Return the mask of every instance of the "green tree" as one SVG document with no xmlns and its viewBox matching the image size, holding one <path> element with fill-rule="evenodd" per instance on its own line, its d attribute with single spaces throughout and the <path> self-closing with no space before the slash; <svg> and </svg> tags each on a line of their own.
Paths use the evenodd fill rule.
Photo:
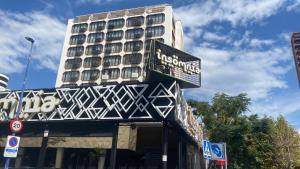
<svg viewBox="0 0 300 169">
<path fill-rule="evenodd" d="M 275 122 L 274 127 L 274 129 L 272 135 L 273 142 L 276 149 L 275 162 L 277 168 L 287 169 L 292 168 L 295 163 L 300 157 L 299 151 L 300 141 L 299 135 L 293 128 L 289 126 L 287 122 L 284 118 L 283 116 L 279 116 Z"/>
<path fill-rule="evenodd" d="M 292 150 L 290 149 L 296 146 L 299 135 L 289 126 L 287 124 L 283 117 L 281 117 L 275 121 L 269 117 L 264 117 L 260 118 L 256 115 L 245 115 L 251 102 L 250 101 L 246 94 L 240 94 L 236 96 L 229 96 L 225 94 L 216 94 L 210 103 L 190 100 L 189 103 L 193 108 L 193 112 L 197 117 L 201 117 L 206 129 L 205 132 L 207 137 L 213 142 L 227 142 L 227 150 L 229 165 L 229 169 L 274 169 L 290 167 L 293 165 L 293 161 L 298 158 L 296 148 Z M 288 156 L 290 163 L 285 163 Z M 274 159 L 278 159 L 276 164 Z M 291 139 L 283 139 L 287 137 Z M 290 146 L 282 146 L 282 144 Z M 277 151 L 280 147 L 281 151 Z"/>
</svg>

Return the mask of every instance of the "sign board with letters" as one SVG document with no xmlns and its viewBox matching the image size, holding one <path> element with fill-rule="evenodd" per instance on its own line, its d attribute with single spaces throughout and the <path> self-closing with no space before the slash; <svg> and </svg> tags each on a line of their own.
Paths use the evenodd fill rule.
<svg viewBox="0 0 300 169">
<path fill-rule="evenodd" d="M 4 157 L 15 158 L 17 157 L 18 150 L 20 141 L 20 137 L 14 136 L 8 136 L 7 139 L 6 146 L 4 150 Z"/>
<path fill-rule="evenodd" d="M 181 88 L 193 88 L 201 86 L 201 62 L 200 58 L 191 55 L 175 48 L 158 41 L 151 41 L 151 56 L 147 64 L 149 69 L 152 74 L 148 78 L 152 80 L 154 79 L 167 78 L 174 79 L 180 84 Z"/>
</svg>

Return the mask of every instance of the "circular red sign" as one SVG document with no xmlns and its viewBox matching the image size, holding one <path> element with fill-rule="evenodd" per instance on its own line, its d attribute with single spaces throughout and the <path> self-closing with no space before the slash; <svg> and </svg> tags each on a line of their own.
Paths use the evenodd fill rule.
<svg viewBox="0 0 300 169">
<path fill-rule="evenodd" d="M 16 133 L 20 132 L 23 128 L 23 122 L 20 120 L 12 120 L 10 123 L 10 128 L 11 132 Z"/>
</svg>

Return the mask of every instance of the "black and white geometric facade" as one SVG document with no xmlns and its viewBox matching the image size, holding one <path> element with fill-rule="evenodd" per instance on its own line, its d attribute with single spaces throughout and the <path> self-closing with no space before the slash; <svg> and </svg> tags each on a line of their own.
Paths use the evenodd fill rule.
<svg viewBox="0 0 300 169">
<path fill-rule="evenodd" d="M 161 120 L 167 118 L 171 113 L 175 114 L 176 108 L 176 100 L 178 93 L 177 83 L 174 80 L 173 82 L 161 83 L 162 82 L 157 83 L 126 85 L 122 84 L 116 85 L 96 86 L 92 86 L 76 88 L 62 88 L 38 90 L 33 90 L 25 91 L 23 99 L 23 110 L 19 116 L 25 121 L 48 121 L 71 120 L 118 120 L 122 121 L 153 120 Z M 6 121 L 14 118 L 15 114 L 16 106 L 19 100 L 20 91 L 0 92 L 0 121 Z M 50 112 L 51 106 L 54 106 Z"/>
</svg>

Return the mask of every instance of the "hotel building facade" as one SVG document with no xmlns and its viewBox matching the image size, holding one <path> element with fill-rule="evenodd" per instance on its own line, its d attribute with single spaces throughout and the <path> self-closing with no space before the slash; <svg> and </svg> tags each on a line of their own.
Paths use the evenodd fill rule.
<svg viewBox="0 0 300 169">
<path fill-rule="evenodd" d="M 99 13 L 89 15 L 79 16 L 68 21 L 67 29 L 56 83 L 56 87 L 69 87 L 96 84 L 131 82 L 142 82 L 146 80 L 146 64 L 149 57 L 151 44 L 151 40 L 157 40 L 180 50 L 183 50 L 183 31 L 181 22 L 174 18 L 172 7 L 168 5 L 155 6 Z"/>
<path fill-rule="evenodd" d="M 201 148 L 202 134 L 202 128 L 193 115 L 192 109 L 184 99 L 181 88 L 200 87 L 200 59 L 183 52 L 183 33 L 181 23 L 174 19 L 171 5 L 159 5 L 146 7 L 99 13 L 81 16 L 69 20 L 55 88 L 47 89 L 25 90 L 22 110 L 20 117 L 24 123 L 24 130 L 16 135 L 21 137 L 20 146 L 17 158 L 12 158 L 10 166 L 17 168 L 102 169 L 199 169 L 204 168 Z M 5 152 L 6 135 L 12 135 L 7 123 L 14 118 L 20 96 L 20 91 L 0 92 L 0 128 L 4 129 L 0 134 L 0 153 Z M 5 158 L 0 158 L 0 166 L 4 165 Z"/>
</svg>

